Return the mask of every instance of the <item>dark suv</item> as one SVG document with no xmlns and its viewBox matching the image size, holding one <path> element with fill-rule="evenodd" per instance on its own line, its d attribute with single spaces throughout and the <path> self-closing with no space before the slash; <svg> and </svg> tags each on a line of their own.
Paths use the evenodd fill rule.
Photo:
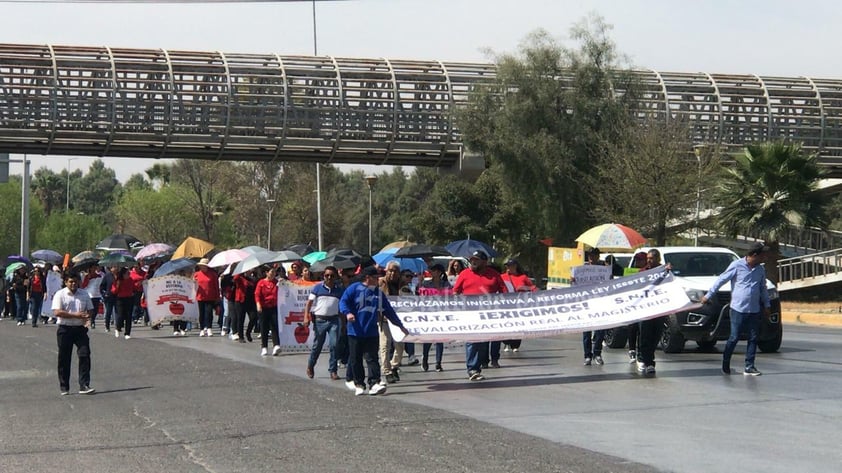
<svg viewBox="0 0 842 473">
<path fill-rule="evenodd" d="M 667 353 L 677 353 L 683 350 L 687 340 L 695 341 L 700 348 L 710 350 L 721 340 L 728 340 L 730 333 L 729 305 L 731 293 L 730 283 L 726 283 L 720 289 L 715 298 L 700 308 L 691 311 L 675 313 L 665 317 L 660 347 Z M 689 298 L 695 302 L 700 301 L 720 273 L 724 271 L 730 263 L 739 258 L 733 251 L 723 248 L 695 247 L 658 247 L 664 262 L 671 263 L 673 273 L 684 288 Z M 758 348 L 763 352 L 775 352 L 779 350 L 782 340 L 781 306 L 779 295 L 773 284 L 767 280 L 767 286 L 771 303 L 770 315 L 762 317 L 758 339 Z M 606 330 L 605 345 L 614 348 L 622 348 L 627 345 L 628 333 L 625 327 Z M 740 333 L 740 340 L 747 339 L 747 333 Z"/>
</svg>

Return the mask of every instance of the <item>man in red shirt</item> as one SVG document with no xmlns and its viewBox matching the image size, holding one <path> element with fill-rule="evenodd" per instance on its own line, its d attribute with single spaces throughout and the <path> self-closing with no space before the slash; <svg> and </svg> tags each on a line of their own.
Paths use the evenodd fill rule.
<svg viewBox="0 0 842 473">
<path fill-rule="evenodd" d="M 484 251 L 475 251 L 470 258 L 470 267 L 459 274 L 453 288 L 453 293 L 467 295 L 479 295 L 508 292 L 499 272 L 487 266 L 488 256 Z M 480 381 L 486 378 L 481 373 L 482 364 L 488 360 L 488 352 L 489 346 L 488 342 L 466 342 L 466 362 L 468 377 L 471 381 Z M 499 350 L 499 342 L 495 342 Z"/>
</svg>

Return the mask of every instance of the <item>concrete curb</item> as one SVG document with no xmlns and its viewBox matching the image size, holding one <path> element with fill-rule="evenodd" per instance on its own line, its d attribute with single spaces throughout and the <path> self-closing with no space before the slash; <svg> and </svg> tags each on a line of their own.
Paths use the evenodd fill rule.
<svg viewBox="0 0 842 473">
<path fill-rule="evenodd" d="M 842 328 L 842 313 L 818 313 L 806 312 L 788 311 L 782 314 L 782 322 L 786 325 L 799 325 L 822 326 L 838 328 Z"/>
</svg>

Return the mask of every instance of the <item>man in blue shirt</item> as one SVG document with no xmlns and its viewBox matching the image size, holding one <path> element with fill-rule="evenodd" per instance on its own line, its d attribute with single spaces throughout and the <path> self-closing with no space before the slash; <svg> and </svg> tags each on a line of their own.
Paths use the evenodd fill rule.
<svg viewBox="0 0 842 473">
<path fill-rule="evenodd" d="M 339 303 L 340 313 L 346 317 L 348 334 L 350 371 L 355 379 L 346 381 L 347 388 L 354 389 L 356 395 L 364 394 L 365 378 L 363 363 L 364 358 L 368 369 L 369 395 L 376 395 L 384 393 L 387 385 L 381 382 L 381 369 L 378 357 L 380 340 L 378 323 L 384 318 L 402 330 L 404 334 L 408 333 L 384 294 L 378 286 L 379 272 L 375 267 L 367 267 L 362 272 L 362 281 L 351 284 L 344 292 Z"/>
<path fill-rule="evenodd" d="M 323 276 L 324 281 L 314 285 L 305 305 L 304 316 L 304 325 L 308 327 L 312 319 L 314 323 L 315 337 L 308 361 L 306 373 L 309 378 L 314 378 L 314 368 L 323 347 L 327 335 L 329 337 L 329 373 L 332 380 L 340 379 L 337 373 L 338 367 L 336 352 L 336 345 L 339 333 L 340 324 L 339 315 L 339 302 L 344 289 L 340 284 L 338 269 L 333 266 L 326 266 Z"/>
<path fill-rule="evenodd" d="M 732 285 L 730 308 L 731 331 L 723 355 L 722 374 L 730 374 L 730 359 L 738 341 L 740 332 L 745 326 L 748 330 L 744 375 L 758 376 L 762 373 L 755 368 L 755 358 L 761 313 L 765 316 L 769 315 L 770 302 L 767 290 L 765 269 L 762 265 L 769 248 L 758 242 L 752 245 L 745 257 L 731 263 L 715 282 L 711 288 L 701 301 L 704 305 L 713 297 L 723 284 L 730 281 Z"/>
</svg>

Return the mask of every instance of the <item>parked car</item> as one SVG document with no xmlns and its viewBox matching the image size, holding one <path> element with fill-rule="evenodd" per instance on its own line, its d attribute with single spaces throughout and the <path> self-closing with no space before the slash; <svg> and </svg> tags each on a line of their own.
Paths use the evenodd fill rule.
<svg viewBox="0 0 842 473">
<path fill-rule="evenodd" d="M 665 317 L 660 346 L 667 353 L 682 352 L 687 340 L 694 341 L 701 349 L 712 349 L 721 340 L 728 340 L 730 333 L 730 325 L 729 306 L 731 294 L 731 284 L 726 282 L 712 300 L 698 309 L 671 314 Z M 684 288 L 691 301 L 698 302 L 704 296 L 718 276 L 726 269 L 731 262 L 739 258 L 737 254 L 727 248 L 701 247 L 657 247 L 665 263 L 671 263 L 673 273 L 677 280 Z M 767 280 L 767 287 L 771 303 L 770 315 L 762 318 L 758 339 L 758 348 L 763 352 L 777 352 L 782 344 L 781 304 L 779 295 L 773 283 Z M 626 346 L 628 335 L 625 326 L 607 330 L 604 344 L 612 348 L 622 348 Z M 746 340 L 748 333 L 740 333 L 740 340 Z M 650 247 L 641 250 L 648 251 Z"/>
</svg>

